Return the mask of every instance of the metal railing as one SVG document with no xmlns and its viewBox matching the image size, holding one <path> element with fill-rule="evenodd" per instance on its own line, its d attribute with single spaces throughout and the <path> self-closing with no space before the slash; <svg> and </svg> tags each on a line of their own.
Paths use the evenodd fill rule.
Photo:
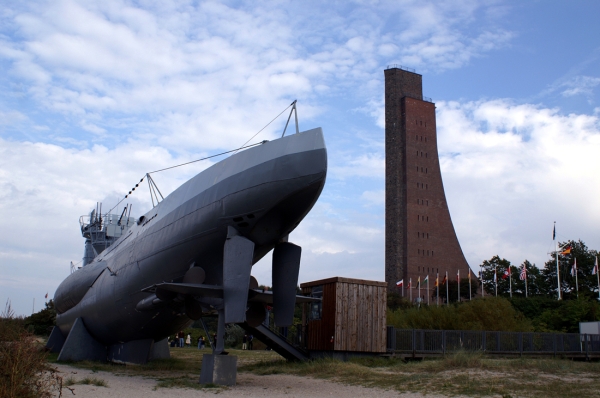
<svg viewBox="0 0 600 398">
<path fill-rule="evenodd" d="M 414 73 L 415 73 L 415 69 L 413 68 L 406 67 L 398 64 L 390 64 L 392 65 L 388 65 L 386 69 L 393 69 L 395 68 L 400 69 Z"/>
<path fill-rule="evenodd" d="M 523 332 L 477 331 L 426 330 L 414 329 L 408 329 L 398 330 L 393 327 L 388 326 L 387 335 L 387 351 L 391 353 L 419 355 L 424 354 L 434 354 L 443 355 L 461 350 L 500 355 L 569 355 L 586 357 L 595 356 L 600 356 L 600 335 L 572 333 L 545 333 Z"/>
<path fill-rule="evenodd" d="M 289 327 L 279 327 L 275 326 L 273 314 L 269 312 L 268 315 L 263 323 L 263 325 L 280 338 L 284 340 L 289 344 L 300 350 L 306 350 L 305 337 L 306 339 L 306 332 L 305 328 L 300 324 L 293 325 Z"/>
</svg>

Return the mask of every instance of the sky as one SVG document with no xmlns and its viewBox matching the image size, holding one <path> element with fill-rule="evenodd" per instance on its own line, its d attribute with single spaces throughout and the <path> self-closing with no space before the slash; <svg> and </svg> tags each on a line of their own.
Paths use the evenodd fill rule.
<svg viewBox="0 0 600 398">
<path fill-rule="evenodd" d="M 600 250 L 600 23 L 600 1 L 552 1 L 455 0 L 333 1 L 111 1 L 26 1 L 0 4 L 0 305 L 10 302 L 17 315 L 40 310 L 70 271 L 70 262 L 79 263 L 84 253 L 78 218 L 102 202 L 104 211 L 114 206 L 146 172 L 238 148 L 296 99 L 301 131 L 322 126 L 328 150 L 329 171 L 325 188 L 313 210 L 289 238 L 303 247 L 300 282 L 335 276 L 384 280 L 384 70 L 393 64 L 413 68 L 423 76 L 423 93 L 436 103 L 440 164 L 450 212 L 462 249 L 473 271 L 496 254 L 518 265 L 526 259 L 540 267 L 549 259 L 554 221 L 558 240 L 581 239 L 592 249 Z M 165 195 L 221 157 L 153 175 Z M 151 209 L 150 195 L 143 188 L 129 198 L 136 217 Z M 287 117 L 283 114 L 250 142 L 280 137 Z M 253 266 L 259 283 L 270 285 L 270 256 Z"/>
</svg>

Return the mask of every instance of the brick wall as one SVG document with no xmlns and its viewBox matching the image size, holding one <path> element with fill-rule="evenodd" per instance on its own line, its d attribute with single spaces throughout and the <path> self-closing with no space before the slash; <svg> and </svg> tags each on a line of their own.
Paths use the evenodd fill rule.
<svg viewBox="0 0 600 398">
<path fill-rule="evenodd" d="M 410 277 L 415 287 L 419 276 L 423 280 L 428 273 L 430 280 L 429 287 L 433 292 L 436 272 L 440 272 L 440 282 L 447 270 L 451 280 L 455 280 L 457 269 L 466 278 L 469 268 L 459 243 L 453 226 L 445 197 L 438 157 L 435 109 L 434 103 L 422 101 L 422 84 L 421 75 L 395 68 L 385 70 L 386 168 L 386 238 L 385 273 L 389 291 L 397 290 L 395 283 L 402 278 L 407 284 Z M 418 294 L 413 290 L 413 299 Z M 421 289 L 421 295 L 426 295 L 425 291 Z"/>
</svg>

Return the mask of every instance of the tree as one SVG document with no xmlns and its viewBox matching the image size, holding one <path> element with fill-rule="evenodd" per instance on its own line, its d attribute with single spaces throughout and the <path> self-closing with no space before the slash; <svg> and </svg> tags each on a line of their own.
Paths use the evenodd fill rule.
<svg viewBox="0 0 600 398">
<path fill-rule="evenodd" d="M 507 271 L 512 272 L 515 277 L 516 267 L 511 267 L 510 260 L 502 259 L 497 255 L 488 260 L 486 260 L 481 264 L 483 285 L 485 290 L 485 294 L 492 296 L 496 294 L 496 284 L 494 281 L 494 276 L 497 275 L 497 288 L 498 296 L 509 296 L 510 282 L 508 278 L 503 278 L 503 277 Z"/>
<path fill-rule="evenodd" d="M 38 312 L 33 314 L 25 319 L 25 327 L 31 332 L 37 335 L 49 335 L 52 329 L 52 327 L 56 325 L 56 311 L 54 307 L 54 303 L 52 299 L 45 303 L 45 308 Z"/>
<path fill-rule="evenodd" d="M 579 297 L 592 297 L 598 294 L 598 290 L 597 277 L 592 272 L 596 256 L 598 256 L 598 251 L 588 249 L 584 242 L 580 241 L 568 240 L 570 241 L 559 243 L 558 264 L 560 273 L 562 298 L 567 299 L 573 299 L 577 297 L 576 279 L 578 281 L 579 291 Z M 541 273 L 542 279 L 540 286 L 543 293 L 558 297 L 557 286 L 557 268 L 556 263 L 557 252 L 552 252 L 550 260 L 545 263 L 545 266 Z M 577 279 L 571 273 L 576 258 L 577 264 Z M 572 248 L 569 254 L 561 254 L 568 247 Z"/>
<path fill-rule="evenodd" d="M 527 282 L 527 297 L 541 295 L 542 276 L 540 269 L 526 260 L 519 267 L 511 266 L 512 272 L 512 285 L 513 297 L 526 297 L 526 292 L 525 282 Z M 523 268 L 525 266 L 527 281 L 520 279 L 520 275 Z"/>
</svg>

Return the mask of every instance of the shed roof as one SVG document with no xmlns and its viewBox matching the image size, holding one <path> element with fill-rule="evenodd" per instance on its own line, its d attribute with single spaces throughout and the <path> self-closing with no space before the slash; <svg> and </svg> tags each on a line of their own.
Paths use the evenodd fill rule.
<svg viewBox="0 0 600 398">
<path fill-rule="evenodd" d="M 302 288 L 315 286 L 333 283 L 346 283 L 366 285 L 375 286 L 385 287 L 387 286 L 386 282 L 368 280 L 360 279 L 347 278 L 337 276 L 339 277 L 334 277 L 320 280 L 307 282 L 300 284 L 301 289 Z"/>
</svg>

